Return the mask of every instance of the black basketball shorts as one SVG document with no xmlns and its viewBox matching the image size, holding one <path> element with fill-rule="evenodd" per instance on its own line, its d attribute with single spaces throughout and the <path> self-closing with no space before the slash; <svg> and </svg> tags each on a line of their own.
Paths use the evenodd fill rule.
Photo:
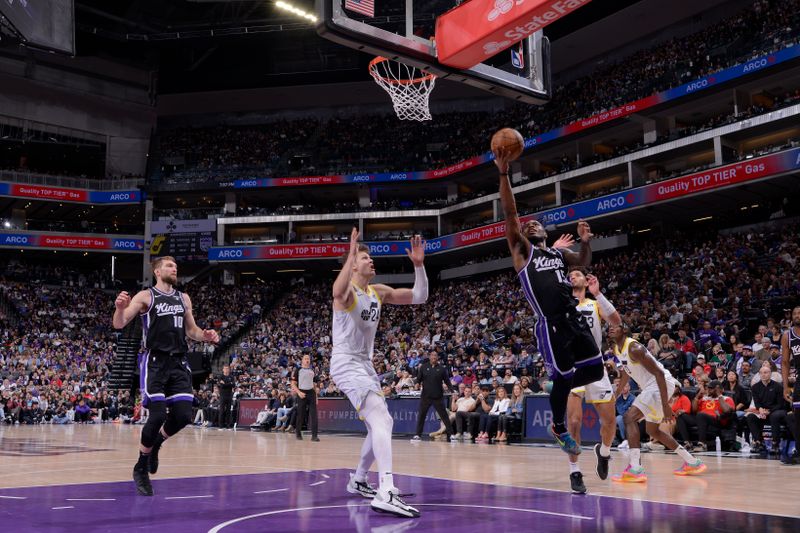
<svg viewBox="0 0 800 533">
<path fill-rule="evenodd" d="M 151 402 L 165 401 L 171 403 L 178 401 L 193 401 L 192 372 L 185 354 L 170 354 L 163 352 L 149 351 L 139 355 L 140 384 L 143 405 L 147 406 Z"/>
<path fill-rule="evenodd" d="M 566 316 L 562 318 L 549 318 L 539 317 L 535 327 L 535 333 L 548 375 L 552 379 L 558 377 L 571 378 L 577 368 L 594 364 L 603 364 L 602 355 L 587 324 L 583 322 L 580 316 Z"/>
</svg>

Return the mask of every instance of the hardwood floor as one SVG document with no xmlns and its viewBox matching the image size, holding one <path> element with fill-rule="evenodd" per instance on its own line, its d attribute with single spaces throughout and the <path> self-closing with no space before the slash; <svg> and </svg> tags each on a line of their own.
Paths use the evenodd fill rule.
<svg viewBox="0 0 800 533">
<path fill-rule="evenodd" d="M 591 450 L 585 450 L 581 463 L 589 493 L 628 499 L 786 516 L 800 516 L 796 489 L 800 475 L 800 466 L 783 466 L 774 460 L 718 456 L 712 453 L 703 457 L 709 468 L 703 476 L 683 478 L 671 474 L 682 463 L 676 455 L 655 452 L 642 455 L 649 481 L 642 486 L 601 481 L 594 473 L 594 458 Z M 48 485 L 82 484 L 130 480 L 131 470 L 136 458 L 141 426 L 104 424 L 100 425 L 42 426 L 3 426 L 0 430 L 0 489 Z M 152 479 L 179 478 L 353 468 L 358 459 L 362 438 L 355 435 L 321 435 L 321 442 L 313 443 L 307 436 L 302 442 L 287 434 L 222 431 L 189 427 L 168 441 L 162 449 L 159 473 Z M 412 443 L 405 439 L 394 439 L 394 473 L 514 487 L 532 487 L 553 491 L 569 491 L 567 460 L 563 453 L 553 448 L 434 442 Z M 621 472 L 627 461 L 621 452 L 613 452 L 612 473 Z"/>
</svg>

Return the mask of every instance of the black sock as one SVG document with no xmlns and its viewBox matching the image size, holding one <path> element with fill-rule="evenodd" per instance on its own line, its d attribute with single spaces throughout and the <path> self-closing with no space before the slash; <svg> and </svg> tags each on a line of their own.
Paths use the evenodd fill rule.
<svg viewBox="0 0 800 533">
<path fill-rule="evenodd" d="M 555 431 L 560 434 L 567 432 L 565 421 L 568 397 L 571 389 L 571 380 L 567 380 L 558 376 L 554 379 L 550 399 L 550 403 L 554 421 Z"/>
<path fill-rule="evenodd" d="M 147 469 L 150 455 L 150 453 L 145 453 L 140 451 L 139 457 L 137 462 L 136 464 L 136 468 L 145 469 Z"/>
</svg>

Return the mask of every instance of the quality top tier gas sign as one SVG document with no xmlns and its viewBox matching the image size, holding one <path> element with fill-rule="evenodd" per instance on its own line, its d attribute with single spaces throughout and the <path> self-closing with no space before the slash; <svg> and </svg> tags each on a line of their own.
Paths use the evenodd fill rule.
<svg viewBox="0 0 800 533">
<path fill-rule="evenodd" d="M 141 202 L 144 194 L 138 190 L 98 191 L 83 189 L 56 187 L 15 183 L 0 182 L 0 196 L 7 196 L 21 198 L 28 198 L 40 200 L 65 202 L 99 204 L 132 204 Z"/>
</svg>

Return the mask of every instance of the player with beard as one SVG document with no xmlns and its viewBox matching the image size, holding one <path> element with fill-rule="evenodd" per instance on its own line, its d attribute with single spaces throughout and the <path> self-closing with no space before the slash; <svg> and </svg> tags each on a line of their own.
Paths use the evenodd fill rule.
<svg viewBox="0 0 800 533">
<path fill-rule="evenodd" d="M 332 343 L 330 375 L 338 387 L 348 398 L 367 427 L 367 435 L 363 444 L 359 463 L 346 488 L 348 492 L 372 499 L 371 506 L 376 511 L 390 513 L 401 517 L 414 518 L 419 516 L 419 511 L 405 503 L 393 482 L 392 467 L 392 434 L 393 420 L 382 392 L 381 384 L 372 363 L 375 337 L 379 323 L 382 306 L 386 304 L 405 305 L 425 303 L 428 297 L 428 282 L 423 262 L 425 243 L 419 235 L 411 239 L 411 248 L 406 250 L 415 270 L 415 281 L 412 289 L 396 289 L 386 285 L 369 283 L 375 276 L 375 268 L 367 247 L 358 243 L 359 231 L 353 228 L 350 243 L 350 250 L 332 289 L 333 305 Z M 377 490 L 368 483 L 367 474 L 373 462 L 377 463 L 379 474 L 379 486 Z"/>
<path fill-rule="evenodd" d="M 782 357 L 781 370 L 784 387 L 784 397 L 792 406 L 793 410 L 794 426 L 792 432 L 796 442 L 795 452 L 786 461 L 790 464 L 797 464 L 800 460 L 800 443 L 797 439 L 800 439 L 800 383 L 795 381 L 793 395 L 788 386 L 790 369 L 793 367 L 799 380 L 800 378 L 800 306 L 795 306 L 792 311 L 791 326 L 782 336 L 781 341 Z"/>
<path fill-rule="evenodd" d="M 495 161 L 500 173 L 500 196 L 506 223 L 506 235 L 514 266 L 523 288 L 526 297 L 536 316 L 535 335 L 549 376 L 553 383 L 550 401 L 554 422 L 550 431 L 563 451 L 577 456 L 582 450 L 567 430 L 565 417 L 570 390 L 600 380 L 604 370 L 602 356 L 585 318 L 576 308 L 578 302 L 573 296 L 568 274 L 568 266 L 589 266 L 592 256 L 590 242 L 592 235 L 589 224 L 582 220 L 578 222 L 579 252 L 546 247 L 547 232 L 539 221 L 531 220 L 521 226 L 508 174 L 509 152 L 501 148 L 495 154 Z"/>
<path fill-rule="evenodd" d="M 156 281 L 155 286 L 139 292 L 131 298 L 125 290 L 116 297 L 113 326 L 120 330 L 138 315 L 142 319 L 144 352 L 139 355 L 140 382 L 143 406 L 149 408 L 149 417 L 142 430 L 139 458 L 133 470 L 133 479 L 140 495 L 153 496 L 153 490 L 149 475 L 158 472 L 158 453 L 162 444 L 191 422 L 193 396 L 192 373 L 186 355 L 188 348 L 186 337 L 202 342 L 218 343 L 220 337 L 215 330 L 204 330 L 197 326 L 193 317 L 191 300 L 188 295 L 174 289 L 177 282 L 177 266 L 173 257 L 166 256 L 155 259 L 151 264 Z"/>
<path fill-rule="evenodd" d="M 600 420 L 601 443 L 597 443 L 594 447 L 597 474 L 603 480 L 607 479 L 608 475 L 611 446 L 616 430 L 616 408 L 612 386 L 605 368 L 601 380 L 572 390 L 568 399 L 567 409 L 568 429 L 575 440 L 579 443 L 583 416 L 583 401 L 592 404 L 597 412 Z M 573 268 L 568 272 L 573 289 L 573 295 L 578 301 L 578 309 L 587 321 L 598 346 L 602 345 L 602 321 L 617 325 L 622 323 L 621 317 L 611 302 L 606 299 L 600 289 L 599 281 L 596 276 L 586 274 L 583 268 Z M 586 492 L 578 462 L 578 456 L 570 456 L 570 479 L 573 492 L 580 493 Z M 557 241 L 553 246 L 571 245 L 570 236 L 568 242 L 561 244 Z M 587 298 L 587 290 L 593 295 L 594 299 Z"/>
</svg>

